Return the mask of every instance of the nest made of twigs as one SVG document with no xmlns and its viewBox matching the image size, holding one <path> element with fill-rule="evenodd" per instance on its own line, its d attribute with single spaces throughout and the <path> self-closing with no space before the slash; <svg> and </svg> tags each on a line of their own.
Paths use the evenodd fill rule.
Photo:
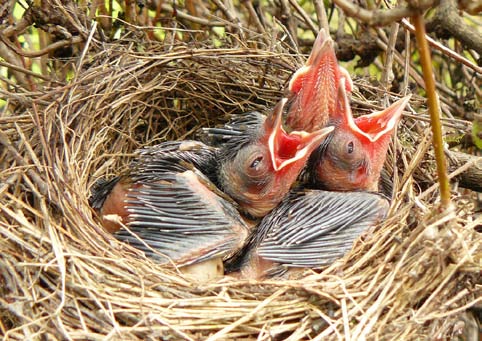
<svg viewBox="0 0 482 341">
<path fill-rule="evenodd" d="M 76 72 L 69 83 L 53 83 L 37 92 L 12 94 L 2 115 L 1 143 L 0 232 L 0 330 L 6 339 L 35 339 L 44 334 L 46 339 L 193 340 L 272 339 L 287 340 L 351 338 L 357 340 L 366 338 L 399 339 L 450 338 L 460 334 L 459 322 L 465 310 L 480 301 L 480 243 L 473 218 L 473 206 L 469 198 L 454 193 L 452 210 L 438 212 L 437 189 L 426 184 L 437 177 L 434 162 L 429 153 L 428 124 L 422 119 L 412 118 L 416 114 L 423 118 L 420 98 L 413 96 L 411 110 L 401 124 L 387 162 L 395 181 L 395 193 L 388 219 L 371 233 L 360 238 L 348 255 L 321 271 L 306 270 L 297 280 L 244 281 L 226 277 L 214 283 L 202 284 L 191 281 L 171 267 L 157 264 L 132 248 L 121 243 L 103 230 L 99 218 L 87 204 L 91 186 L 100 178 L 122 173 L 137 148 L 172 139 L 192 138 L 198 128 L 225 121 L 230 113 L 262 109 L 272 106 L 282 95 L 288 79 L 302 60 L 281 43 L 263 46 L 238 39 L 234 47 L 215 48 L 213 41 L 163 44 L 142 41 L 133 33 L 114 43 L 88 42 L 81 59 L 76 59 Z M 374 100 L 381 90 L 360 78 L 356 83 L 364 92 L 353 93 L 353 103 L 360 110 L 377 108 L 381 104 Z"/>
</svg>

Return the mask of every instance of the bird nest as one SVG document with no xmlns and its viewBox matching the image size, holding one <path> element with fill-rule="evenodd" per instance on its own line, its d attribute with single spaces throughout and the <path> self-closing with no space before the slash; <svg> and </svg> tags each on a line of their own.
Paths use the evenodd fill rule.
<svg viewBox="0 0 482 341">
<path fill-rule="evenodd" d="M 97 179 L 123 173 L 138 148 L 176 139 L 193 138 L 199 128 L 224 122 L 231 113 L 262 109 L 272 106 L 281 96 L 291 74 L 302 65 L 303 59 L 278 40 L 253 42 L 229 35 L 221 45 L 214 41 L 183 41 L 166 37 L 163 44 L 142 38 L 142 32 L 133 29 L 115 43 L 101 43 L 94 39 L 86 41 L 69 82 L 45 82 L 39 91 L 10 93 L 0 119 L 1 164 L 0 209 L 0 331 L 8 340 L 35 339 L 42 335 L 49 339 L 190 340 L 256 339 L 260 340 L 349 339 L 398 339 L 451 338 L 460 334 L 464 311 L 480 301 L 480 237 L 475 230 L 472 202 L 468 196 L 453 192 L 453 206 L 447 210 L 438 210 L 435 162 L 430 154 L 429 128 L 420 97 L 414 96 L 393 144 L 386 165 L 394 177 L 395 191 L 388 219 L 369 234 L 362 236 L 347 255 L 326 268 L 314 271 L 308 269 L 294 279 L 250 281 L 226 277 L 210 283 L 196 283 L 169 265 L 160 265 L 104 231 L 98 217 L 88 205 L 90 190 Z M 358 111 L 377 109 L 380 90 L 361 77 L 354 82 L 363 91 L 354 91 L 352 102 Z"/>
</svg>

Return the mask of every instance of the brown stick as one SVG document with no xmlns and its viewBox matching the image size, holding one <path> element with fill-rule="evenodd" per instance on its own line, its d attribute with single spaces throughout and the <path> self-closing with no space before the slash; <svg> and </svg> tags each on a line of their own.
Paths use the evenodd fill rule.
<svg viewBox="0 0 482 341">
<path fill-rule="evenodd" d="M 426 93 L 429 111 L 431 119 L 431 125 L 433 137 L 433 144 L 437 168 L 438 179 L 440 187 L 440 192 L 442 207 L 448 208 L 451 202 L 450 195 L 450 189 L 447 174 L 447 166 L 444 153 L 443 146 L 442 131 L 440 119 L 440 109 L 435 87 L 435 82 L 432 67 L 431 57 L 426 36 L 424 20 L 422 14 L 417 14 L 411 18 L 414 24 L 417 43 L 419 47 L 420 58 L 426 89 Z"/>
<path fill-rule="evenodd" d="M 454 37 L 463 43 L 467 47 L 476 51 L 477 53 L 482 54 L 482 37 L 478 29 L 470 26 L 465 23 L 462 17 L 458 15 L 456 1 L 452 0 L 441 0 L 439 5 L 436 9 L 433 18 L 427 26 L 428 31 L 436 31 L 438 27 L 448 31 Z"/>
<path fill-rule="evenodd" d="M 459 181 L 459 186 L 468 189 L 479 192 L 482 192 L 482 157 L 475 156 L 460 152 L 452 151 L 445 151 L 448 157 L 449 163 L 449 171 L 453 172 L 462 167 L 466 167 L 468 168 L 459 175 L 454 178 Z"/>
<path fill-rule="evenodd" d="M 326 11 L 324 6 L 324 2 L 321 0 L 316 0 L 314 1 L 315 9 L 319 23 L 320 29 L 323 28 L 329 35 L 329 23 L 327 18 Z"/>
<path fill-rule="evenodd" d="M 387 25 L 406 17 L 412 16 L 437 4 L 438 0 L 424 0 L 418 1 L 416 9 L 414 6 L 408 7 L 396 7 L 391 9 L 381 10 L 382 9 L 368 10 L 363 8 L 348 0 L 334 0 L 334 3 L 344 11 L 347 16 L 354 17 L 366 23 L 371 26 L 380 26 Z"/>
</svg>

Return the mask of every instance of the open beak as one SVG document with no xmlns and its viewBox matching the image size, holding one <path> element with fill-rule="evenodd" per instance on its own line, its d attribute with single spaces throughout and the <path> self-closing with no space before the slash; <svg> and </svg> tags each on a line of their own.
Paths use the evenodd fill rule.
<svg viewBox="0 0 482 341">
<path fill-rule="evenodd" d="M 268 144 L 269 152 L 274 170 L 277 172 L 289 165 L 301 160 L 306 160 L 316 147 L 318 147 L 325 137 L 335 129 L 331 126 L 309 133 L 304 131 L 293 131 L 288 133 L 283 129 L 282 120 L 283 109 L 288 99 L 284 98 L 275 106 L 272 114 L 267 119 L 265 123 L 265 131 L 269 132 Z"/>
<path fill-rule="evenodd" d="M 347 70 L 339 66 L 336 56 L 334 46 L 334 42 L 329 35 L 322 29 L 319 33 L 315 41 L 310 55 L 304 66 L 294 73 L 289 83 L 288 89 L 290 92 L 289 96 L 293 96 L 294 100 L 287 118 L 287 124 L 295 129 L 300 129 L 310 131 L 323 127 L 334 114 L 336 107 L 336 99 L 340 77 L 345 77 L 345 91 L 351 92 L 353 85 Z"/>
<path fill-rule="evenodd" d="M 345 80 L 341 77 L 340 82 L 338 100 L 340 101 L 341 113 L 343 116 L 343 120 L 347 125 L 351 131 L 365 137 L 368 140 L 373 143 L 380 139 L 381 137 L 391 133 L 400 120 L 402 112 L 409 101 L 411 97 L 411 95 L 406 96 L 394 103 L 389 107 L 384 110 L 361 116 L 354 119 L 349 104 L 344 85 Z"/>
</svg>

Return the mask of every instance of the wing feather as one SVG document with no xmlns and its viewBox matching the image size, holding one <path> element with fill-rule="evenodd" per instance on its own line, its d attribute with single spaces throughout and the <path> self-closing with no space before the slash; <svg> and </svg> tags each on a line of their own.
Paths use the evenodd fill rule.
<svg viewBox="0 0 482 341">
<path fill-rule="evenodd" d="M 241 246 L 247 234 L 248 228 L 234 206 L 215 191 L 212 190 L 214 186 L 204 175 L 196 170 L 186 170 L 181 173 L 173 173 L 169 172 L 156 174 L 156 181 L 139 181 L 129 190 L 126 206 L 129 213 L 128 220 L 128 229 L 122 229 L 115 234 L 117 238 L 143 251 L 149 256 L 159 259 L 166 256 L 182 265 L 186 265 L 204 261 L 216 256 L 227 257 Z"/>
<path fill-rule="evenodd" d="M 329 264 L 350 250 L 354 241 L 365 231 L 382 221 L 385 217 L 389 207 L 388 202 L 385 198 L 377 194 L 364 192 L 343 192 L 308 191 L 304 192 L 293 193 L 279 206 L 261 221 L 258 229 L 259 235 L 254 244 L 258 244 L 257 255 L 267 260 L 294 267 L 317 267 Z"/>
</svg>

